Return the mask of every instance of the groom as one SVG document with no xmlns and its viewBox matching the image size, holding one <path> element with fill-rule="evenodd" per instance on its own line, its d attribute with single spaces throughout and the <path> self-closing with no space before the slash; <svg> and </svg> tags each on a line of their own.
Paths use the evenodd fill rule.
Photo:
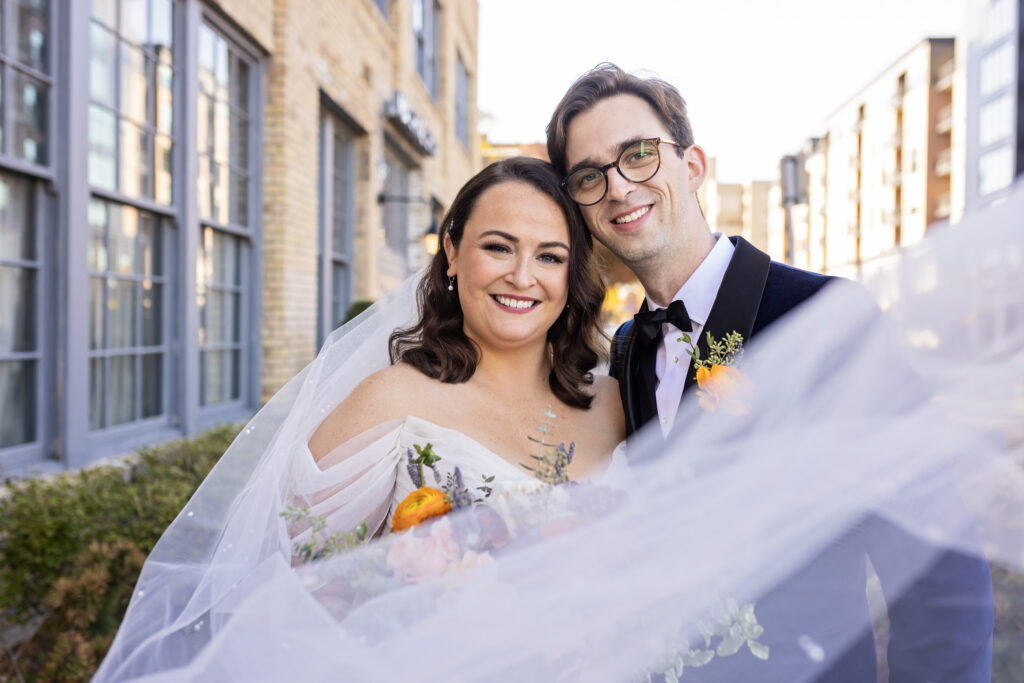
<svg viewBox="0 0 1024 683">
<path fill-rule="evenodd" d="M 637 316 L 618 330 L 612 344 L 612 372 L 618 379 L 629 434 L 656 418 L 664 436 L 671 430 L 683 393 L 696 383 L 684 334 L 697 343 L 702 358 L 708 358 L 708 334 L 718 339 L 737 331 L 745 342 L 820 291 L 830 278 L 777 263 L 743 239 L 711 232 L 696 197 L 709 169 L 704 151 L 696 145 L 682 97 L 673 86 L 659 79 L 635 77 L 612 64 L 601 64 L 576 80 L 557 107 L 547 128 L 547 151 L 570 196 L 576 201 L 593 235 L 630 267 L 645 288 L 646 298 Z M 865 555 L 870 556 L 885 588 L 893 587 L 888 608 L 892 629 L 888 657 L 892 681 L 986 681 L 990 678 L 992 621 L 991 580 L 986 563 L 975 556 L 939 550 L 873 517 L 758 601 L 758 615 L 768 637 L 777 637 L 768 662 L 737 656 L 694 671 L 695 680 L 800 680 L 868 682 L 876 680 L 875 647 L 865 597 Z M 860 635 L 855 643 L 836 644 L 823 665 L 806 655 L 806 634 L 835 625 L 837 614 L 845 628 L 854 623 Z M 912 577 L 899 575 L 895 559 L 930 568 Z M 799 623 L 801 634 L 791 631 Z"/>
</svg>

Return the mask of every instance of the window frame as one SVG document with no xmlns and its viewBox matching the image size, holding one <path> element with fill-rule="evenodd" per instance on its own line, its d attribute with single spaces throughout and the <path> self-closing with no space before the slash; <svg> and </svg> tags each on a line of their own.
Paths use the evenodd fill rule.
<svg viewBox="0 0 1024 683">
<path fill-rule="evenodd" d="M 202 233 L 206 226 L 249 242 L 242 249 L 240 268 L 242 280 L 239 286 L 243 294 L 241 313 L 239 380 L 239 398 L 208 405 L 201 405 L 200 353 L 205 349 L 199 343 L 199 310 L 194 272 L 184 274 L 192 282 L 184 305 L 191 315 L 193 331 L 186 330 L 184 349 L 195 369 L 190 377 L 194 382 L 187 399 L 186 432 L 190 433 L 222 423 L 246 418 L 260 403 L 262 384 L 262 268 L 263 234 L 262 195 L 263 162 L 258 141 L 263 140 L 265 113 L 262 105 L 265 85 L 265 61 L 256 46 L 211 8 L 203 5 L 195 9 L 196 23 L 190 26 L 190 85 L 194 86 L 186 138 L 197 144 L 198 126 L 198 77 L 199 67 L 198 44 L 201 25 L 206 24 L 229 43 L 248 62 L 250 79 L 247 104 L 250 112 L 247 156 L 250 160 L 246 209 L 249 225 L 244 226 L 204 219 L 198 211 L 198 168 L 200 153 L 196 144 L 189 146 L 189 161 L 194 172 L 185 174 L 192 191 L 194 218 L 186 223 L 192 244 L 185 247 L 192 257 L 188 263 L 197 263 Z"/>
<path fill-rule="evenodd" d="M 319 207 L 318 311 L 317 330 L 318 345 L 322 345 L 331 332 L 342 322 L 334 321 L 333 312 L 336 306 L 334 272 L 339 264 L 345 271 L 344 291 L 348 293 L 348 300 L 343 303 L 342 310 L 347 310 L 353 301 L 354 267 L 354 237 L 357 214 L 357 147 L 360 137 L 366 134 L 326 98 L 322 95 L 320 132 Z M 334 243 L 335 202 L 334 193 L 334 176 L 337 166 L 335 155 L 337 147 L 335 141 L 340 137 L 344 142 L 343 174 L 349 180 L 344 187 L 345 195 L 341 203 L 349 230 L 343 230 L 341 250 Z"/>
</svg>

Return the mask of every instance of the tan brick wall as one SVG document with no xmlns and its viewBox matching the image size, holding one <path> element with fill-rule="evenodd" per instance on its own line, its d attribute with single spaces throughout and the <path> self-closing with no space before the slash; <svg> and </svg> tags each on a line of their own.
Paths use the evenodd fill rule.
<svg viewBox="0 0 1024 683">
<path fill-rule="evenodd" d="M 472 131 L 470 149 L 465 149 L 455 134 L 455 87 L 456 49 L 462 57 L 471 76 L 470 131 L 476 130 L 477 0 L 445 0 L 441 5 L 440 94 L 433 99 L 415 69 L 410 1 L 393 0 L 386 20 L 371 0 L 336 0 L 330 3 L 305 0 L 281 0 L 252 4 L 236 0 L 221 3 L 230 16 L 259 40 L 265 29 L 267 8 L 272 8 L 268 49 L 264 150 L 263 359 L 262 393 L 266 399 L 314 357 L 317 345 L 319 228 L 320 126 L 323 96 L 359 129 L 356 141 L 356 188 L 353 298 L 378 298 L 398 280 L 388 273 L 387 260 L 395 258 L 384 247 L 382 211 L 375 198 L 382 190 L 380 172 L 387 134 L 419 165 L 410 178 L 410 195 L 438 199 L 446 208 L 458 189 L 480 165 L 479 149 Z M 404 94 L 439 143 L 435 156 L 419 155 L 383 117 L 385 103 L 396 89 Z M 430 223 L 429 205 L 410 204 L 410 236 L 421 234 Z"/>
</svg>

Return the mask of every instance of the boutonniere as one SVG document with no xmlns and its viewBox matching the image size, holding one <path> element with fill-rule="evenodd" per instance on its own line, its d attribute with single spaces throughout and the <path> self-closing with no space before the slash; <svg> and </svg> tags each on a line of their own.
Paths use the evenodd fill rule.
<svg viewBox="0 0 1024 683">
<path fill-rule="evenodd" d="M 702 359 L 700 348 L 692 343 L 688 335 L 683 336 L 684 341 L 691 344 L 690 356 L 696 369 L 697 393 L 699 405 L 708 412 L 715 412 L 720 409 L 728 415 L 742 415 L 749 412 L 749 401 L 752 389 L 747 377 L 735 367 L 743 355 L 743 336 L 739 333 L 734 331 L 717 340 L 711 334 L 707 334 L 708 356 Z"/>
</svg>

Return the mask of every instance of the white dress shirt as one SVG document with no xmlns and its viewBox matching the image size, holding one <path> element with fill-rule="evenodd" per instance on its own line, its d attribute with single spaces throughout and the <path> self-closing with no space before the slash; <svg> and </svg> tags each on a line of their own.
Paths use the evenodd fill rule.
<svg viewBox="0 0 1024 683">
<path fill-rule="evenodd" d="M 659 420 L 663 436 L 667 436 L 673 425 L 681 398 L 691 360 L 689 352 L 693 350 L 706 322 L 735 249 L 734 245 L 720 233 L 713 233 L 717 243 L 676 294 L 673 300 L 682 300 L 690 317 L 693 330 L 688 333 L 692 343 L 686 343 L 683 339 L 683 332 L 668 322 L 662 325 L 663 339 L 657 353 L 655 370 L 657 381 L 656 398 Z M 656 309 L 648 299 L 649 310 Z"/>
</svg>

